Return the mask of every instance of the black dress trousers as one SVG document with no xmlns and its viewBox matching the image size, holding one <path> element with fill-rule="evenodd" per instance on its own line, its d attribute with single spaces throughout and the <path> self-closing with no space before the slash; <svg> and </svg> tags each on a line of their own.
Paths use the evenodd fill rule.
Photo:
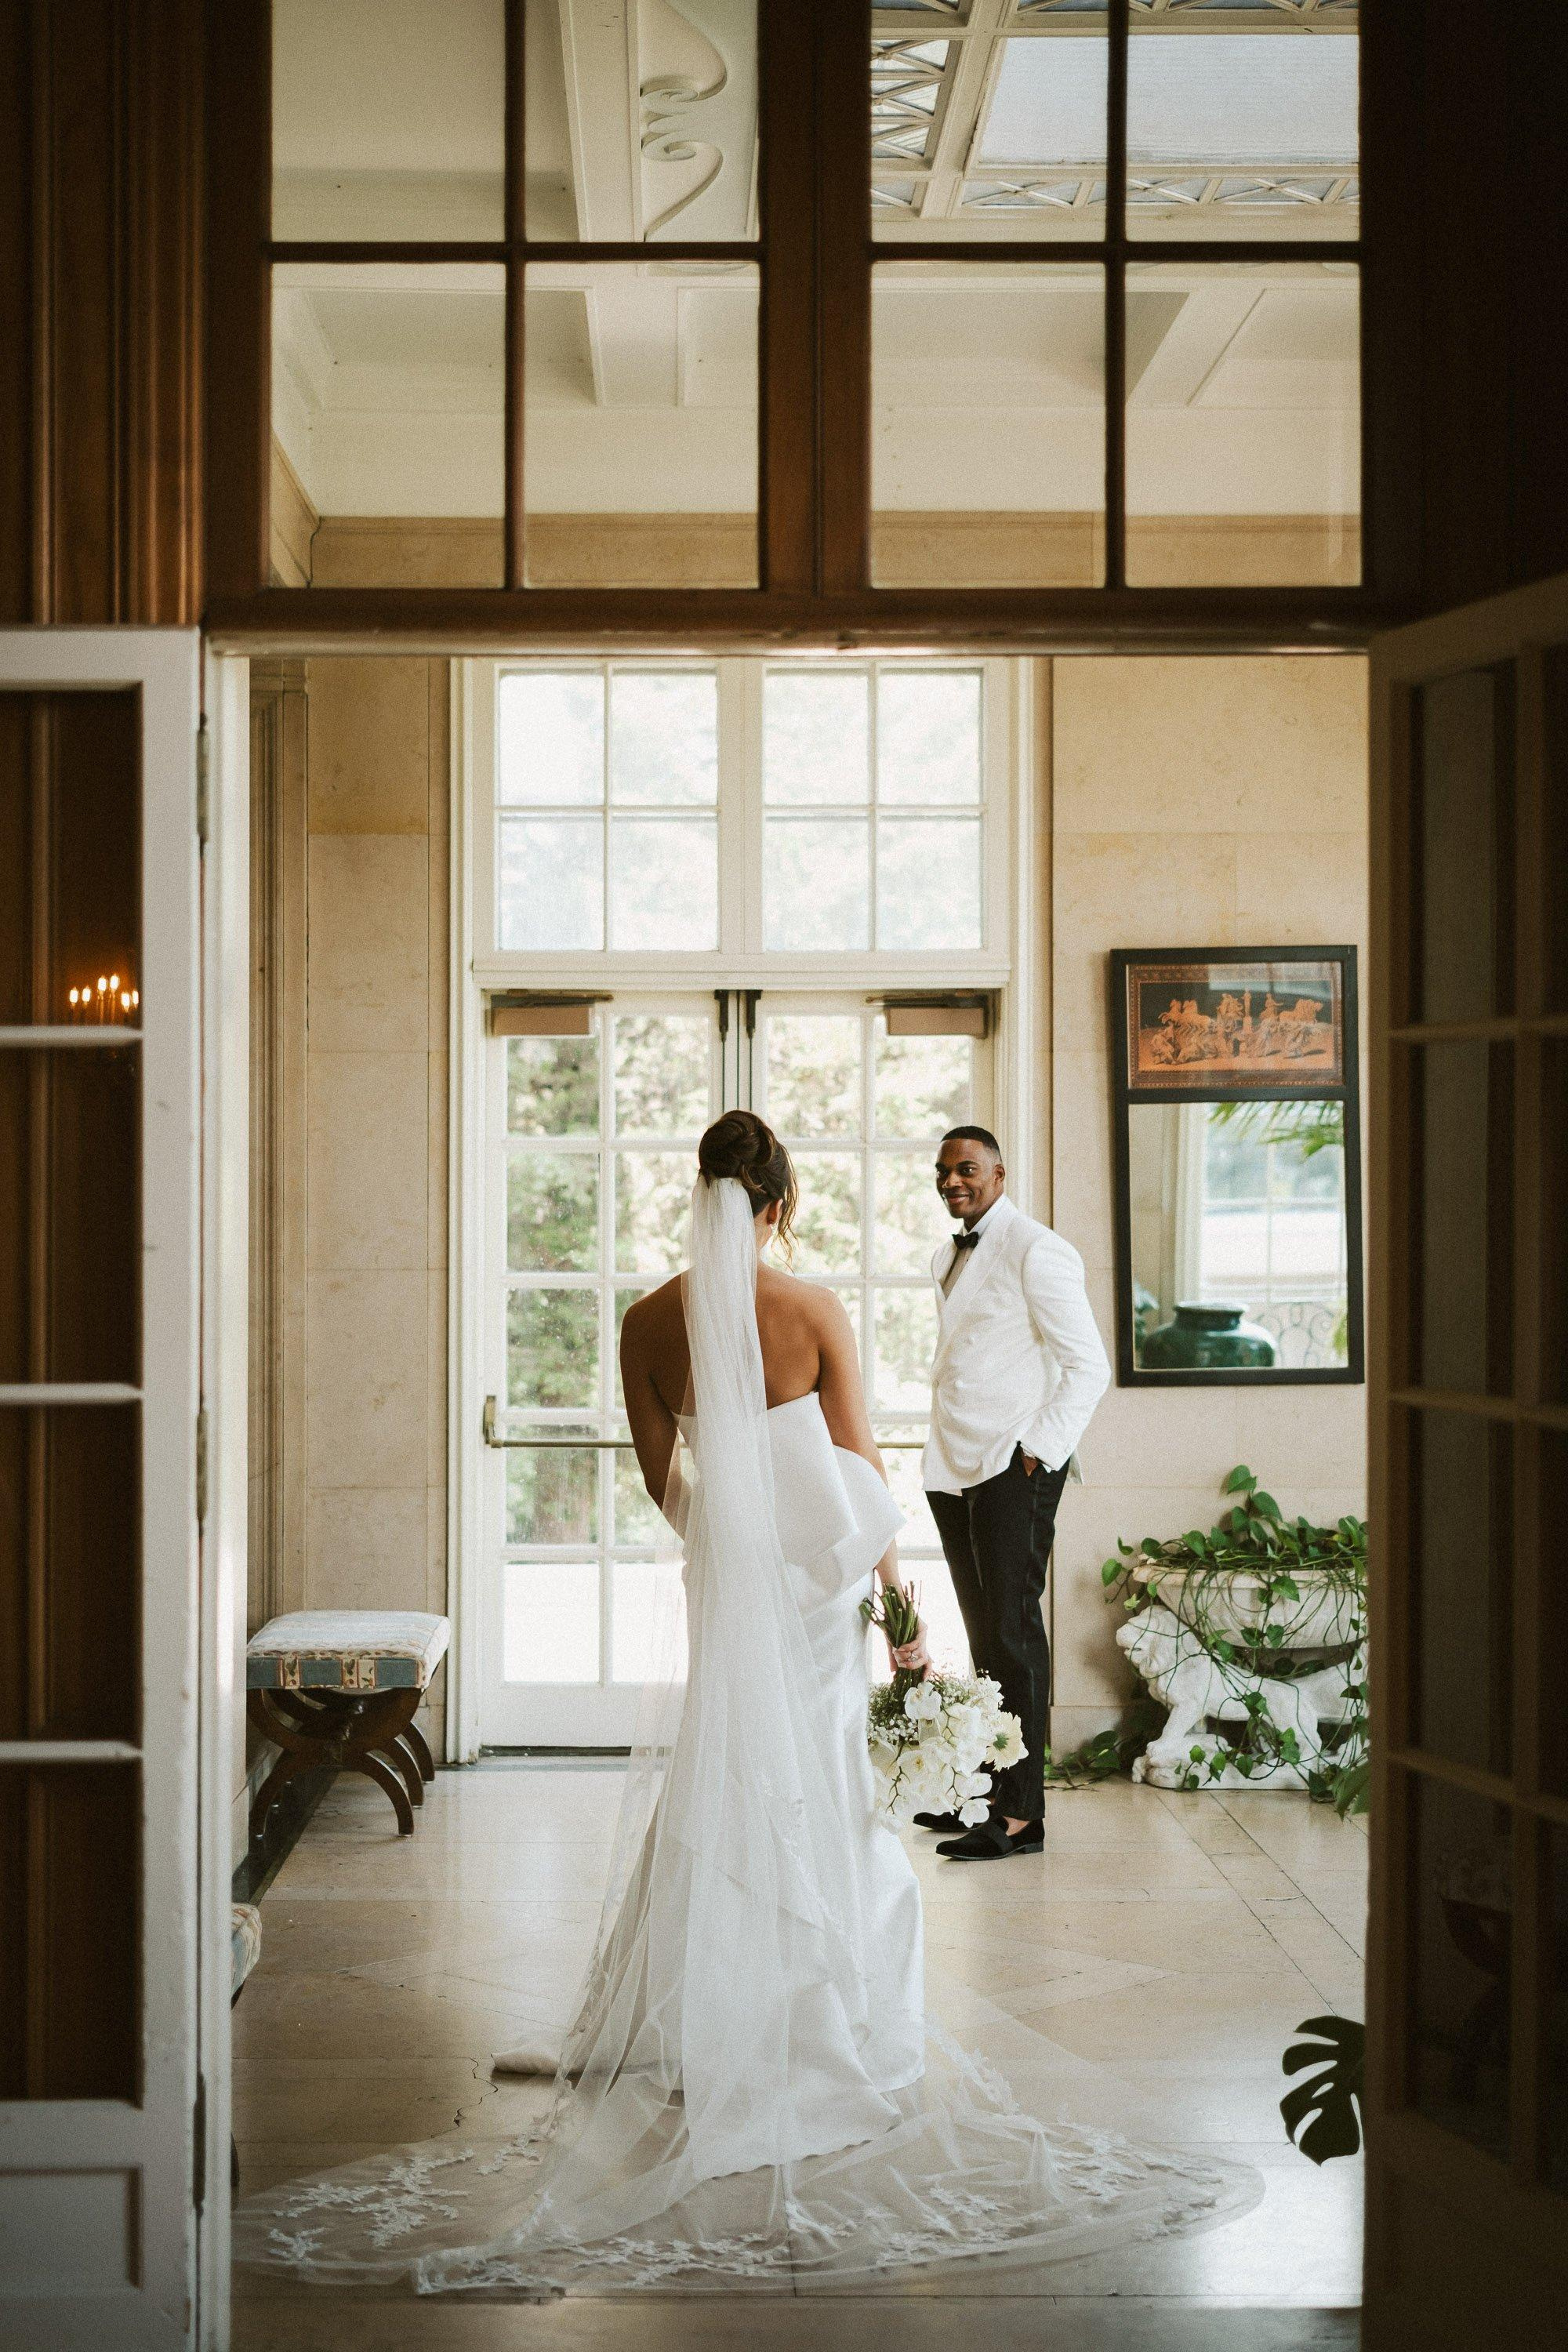
<svg viewBox="0 0 1568 2352">
<path fill-rule="evenodd" d="M 975 1668 L 999 1683 L 1005 1707 L 1019 1717 L 1027 1754 L 1020 1762 L 994 1775 L 993 1803 L 1013 1819 L 1033 1820 L 1042 1812 L 1050 1688 L 1050 1662 L 1042 1606 L 1058 1506 L 1068 1471 L 1066 1465 L 1052 1472 L 1041 1465 L 1027 1474 L 1019 1446 L 1001 1473 L 960 1494 L 927 1494 L 962 1612 Z"/>
</svg>

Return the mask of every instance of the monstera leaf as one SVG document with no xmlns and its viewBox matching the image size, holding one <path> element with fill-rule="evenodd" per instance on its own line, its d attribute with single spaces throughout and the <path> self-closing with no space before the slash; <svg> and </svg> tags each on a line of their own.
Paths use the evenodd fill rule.
<svg viewBox="0 0 1568 2352">
<path fill-rule="evenodd" d="M 1360 2021 L 1330 2014 L 1303 2021 L 1297 2032 L 1318 2039 L 1293 2043 L 1284 2054 L 1283 2070 L 1291 2075 L 1309 2066 L 1317 2070 L 1288 2092 L 1279 2105 L 1289 2137 L 1317 2165 L 1332 2158 L 1355 2154 L 1362 2145 L 1361 2107 L 1363 2078 L 1365 2026 Z"/>
</svg>

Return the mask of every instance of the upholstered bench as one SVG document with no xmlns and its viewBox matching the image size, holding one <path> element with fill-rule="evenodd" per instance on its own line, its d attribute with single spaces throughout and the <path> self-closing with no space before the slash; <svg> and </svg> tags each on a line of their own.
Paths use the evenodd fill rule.
<svg viewBox="0 0 1568 2352">
<path fill-rule="evenodd" d="M 247 1711 L 251 1724 L 282 1750 L 251 1808 L 250 1834 L 256 1838 L 284 1786 L 300 1774 L 324 1766 L 365 1773 L 394 1802 L 401 1834 L 412 1833 L 415 1811 L 436 1770 L 428 1747 L 413 1717 L 449 1643 L 449 1621 L 444 1616 L 418 1612 L 305 1611 L 275 1617 L 249 1640 L 247 1654 Z"/>
</svg>

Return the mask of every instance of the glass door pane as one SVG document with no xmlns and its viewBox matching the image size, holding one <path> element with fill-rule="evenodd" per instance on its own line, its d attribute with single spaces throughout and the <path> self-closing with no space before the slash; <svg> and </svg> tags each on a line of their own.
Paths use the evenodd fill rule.
<svg viewBox="0 0 1568 2352">
<path fill-rule="evenodd" d="M 651 1656 L 653 1542 L 658 1523 L 630 1451 L 618 1378 L 618 1330 L 627 1306 L 686 1263 L 686 1210 L 700 1133 L 721 1107 L 720 1037 L 715 998 L 710 994 L 619 996 L 595 1006 L 587 1035 L 489 1040 L 489 1379 L 504 1447 L 487 1452 L 487 1600 L 480 1737 L 487 1746 L 623 1746 L 629 1740 Z"/>
<path fill-rule="evenodd" d="M 937 1329 L 931 1258 L 950 1225 L 931 1181 L 936 1146 L 948 1128 L 990 1114 L 990 1045 L 967 1036 L 889 1036 L 885 1014 L 860 996 L 769 996 L 762 1000 L 752 1066 L 753 1102 L 788 1145 L 802 1190 L 793 1270 L 833 1288 L 846 1306 L 858 1337 L 869 1408 L 894 1494 L 907 1518 L 899 1549 L 907 1577 L 918 1585 L 938 1661 L 967 1661 L 961 1619 L 921 1482 L 921 1458 L 929 1423 L 929 1369 Z"/>
<path fill-rule="evenodd" d="M 862 994 L 764 996 L 728 1086 L 715 997 L 623 994 L 596 1006 L 587 1035 L 510 1038 L 489 1042 L 489 1376 L 503 1447 L 487 1453 L 487 1580 L 481 1738 L 487 1746 L 616 1747 L 629 1742 L 656 1637 L 652 1573 L 658 1522 L 630 1452 L 618 1380 L 618 1330 L 627 1306 L 687 1263 L 686 1207 L 700 1131 L 728 1100 L 749 1097 L 789 1143 L 803 1190 L 792 1270 L 837 1291 L 857 1332 L 869 1405 L 893 1489 L 908 1522 L 900 1550 L 921 1593 L 938 1657 L 965 1659 L 963 1632 L 920 1479 L 936 1321 L 930 1260 L 948 1224 L 931 1180 L 937 1141 L 949 1127 L 991 1111 L 990 1046 L 968 1036 L 889 1036 L 885 1015 Z"/>
</svg>

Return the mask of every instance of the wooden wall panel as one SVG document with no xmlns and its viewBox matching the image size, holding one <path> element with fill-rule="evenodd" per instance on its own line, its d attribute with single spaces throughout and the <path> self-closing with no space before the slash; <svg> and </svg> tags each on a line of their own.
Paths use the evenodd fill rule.
<svg viewBox="0 0 1568 2352">
<path fill-rule="evenodd" d="M 135 1768 L 118 1766 L 0 1769 L 0 1916 L 17 1931 L 0 1937 L 0 2099 L 136 2099 L 140 2090 L 139 1895 L 140 1792 Z"/>
<path fill-rule="evenodd" d="M 33 618 L 33 521 L 32 376 L 33 262 L 31 206 L 33 108 L 27 31 L 31 0 L 0 0 L 0 622 L 11 623 Z"/>
<path fill-rule="evenodd" d="M 1568 109 L 1568 48 L 1556 0 L 1510 0 L 1508 7 L 1477 7 L 1472 0 L 1425 0 L 1423 6 L 1364 5 L 1362 12 L 1364 234 L 1364 345 L 1368 375 L 1369 532 L 1380 587 L 1415 610 L 1437 612 L 1568 570 L 1568 460 L 1561 428 L 1562 387 L 1568 364 L 1568 301 L 1552 261 L 1568 236 L 1568 178 L 1562 171 L 1562 124 Z"/>
<path fill-rule="evenodd" d="M 133 1406 L 0 1409 L 0 1633 L 5 1646 L 0 1667 L 0 1739 L 118 1739 L 134 1742 L 140 1736 L 140 1413 Z"/>
<path fill-rule="evenodd" d="M 0 0 L 0 623 L 190 623 L 200 615 L 199 340 L 201 319 L 201 20 L 196 0 L 75 0 L 69 8 Z"/>
</svg>

